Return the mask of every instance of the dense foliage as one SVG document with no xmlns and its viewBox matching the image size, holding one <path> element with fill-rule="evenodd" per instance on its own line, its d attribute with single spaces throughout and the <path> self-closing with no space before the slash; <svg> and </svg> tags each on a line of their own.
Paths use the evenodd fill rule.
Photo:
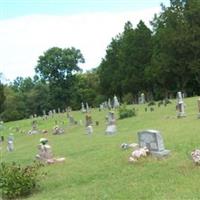
<svg viewBox="0 0 200 200">
<path fill-rule="evenodd" d="M 0 189 L 2 196 L 3 199 L 14 199 L 31 194 L 39 185 L 39 180 L 41 177 L 41 173 L 40 175 L 39 169 L 42 165 L 38 163 L 24 167 L 21 166 L 15 163 L 10 163 L 12 164 L 2 162 L 0 165 Z"/>
<path fill-rule="evenodd" d="M 130 118 L 128 117 L 136 116 L 136 112 L 135 108 L 129 109 L 131 108 L 127 108 L 126 104 L 122 104 L 119 108 L 118 110 L 119 112 L 119 119 Z"/>
<path fill-rule="evenodd" d="M 153 28 L 152 32 L 141 20 L 134 30 L 130 22 L 126 23 L 123 33 L 114 38 L 108 47 L 106 53 L 106 55 L 99 67 L 100 85 L 103 93 L 107 95 L 111 95 L 114 93 L 121 97 L 128 93 L 132 93 L 136 98 L 141 91 L 146 94 L 150 100 L 151 98 L 159 99 L 173 95 L 178 91 L 176 90 L 186 91 L 190 95 L 199 94 L 200 66 L 200 25 L 199 21 L 200 17 L 200 1 L 192 0 L 170 0 L 171 4 L 169 8 L 162 5 L 162 12 L 158 15 L 156 15 L 151 23 Z"/>
<path fill-rule="evenodd" d="M 163 10 L 151 20 L 152 30 L 146 26 L 144 22 L 140 21 L 134 29 L 130 21 L 125 24 L 123 32 L 114 37 L 107 48 L 105 57 L 97 68 L 87 73 L 83 73 L 79 65 L 84 62 L 83 55 L 79 49 L 71 48 L 63 48 L 54 47 L 47 50 L 43 55 L 39 56 L 38 63 L 35 69 L 36 73 L 34 79 L 17 77 L 14 82 L 9 85 L 4 85 L 0 82 L 0 118 L 5 121 L 20 119 L 28 117 L 33 114 L 41 115 L 46 111 L 57 109 L 63 110 L 70 105 L 74 109 L 80 109 L 82 102 L 87 103 L 93 107 L 98 105 L 109 98 L 111 99 L 115 95 L 120 98 L 120 102 L 129 103 L 138 102 L 138 96 L 144 92 L 147 101 L 167 99 L 175 96 L 178 91 L 182 91 L 188 96 L 199 95 L 200 87 L 200 1 L 194 0 L 170 0 L 170 7 L 161 6 Z"/>
</svg>

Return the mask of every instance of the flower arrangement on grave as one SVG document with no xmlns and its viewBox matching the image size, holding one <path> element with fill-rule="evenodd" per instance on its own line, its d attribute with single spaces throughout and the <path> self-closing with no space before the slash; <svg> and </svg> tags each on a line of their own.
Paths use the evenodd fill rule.
<svg viewBox="0 0 200 200">
<path fill-rule="evenodd" d="M 141 148 L 134 150 L 129 158 L 129 162 L 136 162 L 143 157 L 147 157 L 148 154 L 149 156 L 149 149 L 146 147 L 142 147 L 144 148 Z"/>
<path fill-rule="evenodd" d="M 196 165 L 200 165 L 200 149 L 195 149 L 195 150 L 191 152 L 191 156 L 193 161 Z"/>
</svg>

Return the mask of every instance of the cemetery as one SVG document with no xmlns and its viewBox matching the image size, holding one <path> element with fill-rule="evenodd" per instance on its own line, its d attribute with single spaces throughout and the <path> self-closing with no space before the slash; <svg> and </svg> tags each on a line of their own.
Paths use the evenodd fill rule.
<svg viewBox="0 0 200 200">
<path fill-rule="evenodd" d="M 70 111 L 70 120 L 66 117 L 66 113 L 58 113 L 54 112 L 54 117 L 49 117 L 45 120 L 39 116 L 33 119 L 28 119 L 4 123 L 1 122 L 1 137 L 5 138 L 0 142 L 1 154 L 1 162 L 16 162 L 25 166 L 31 164 L 35 160 L 40 160 L 45 165 L 41 168 L 47 175 L 40 180 L 40 188 L 34 193 L 25 198 L 29 200 L 60 199 L 153 199 L 198 199 L 199 196 L 197 192 L 200 181 L 200 169 L 199 165 L 200 161 L 200 136 L 199 131 L 200 125 L 198 116 L 199 110 L 198 97 L 191 98 L 184 98 L 185 108 L 187 115 L 183 117 L 178 116 L 179 110 L 176 110 L 179 103 L 176 99 L 172 99 L 170 104 L 166 106 L 163 104 L 156 108 L 154 112 L 149 111 L 145 112 L 148 103 L 128 105 L 128 108 L 137 110 L 137 115 L 127 118 L 119 119 L 118 110 L 113 111 L 108 108 L 102 109 L 100 113 L 99 108 L 94 108 L 87 114 L 81 110 L 75 111 Z M 63 132 L 62 134 L 55 135 L 54 130 L 55 124 L 62 126 Z M 109 125 L 115 125 L 116 132 L 105 134 Z M 36 124 L 38 132 L 33 134 L 27 134 L 29 130 L 35 128 Z M 93 131 L 87 133 L 89 126 L 93 126 Z M 75 124 L 75 120 L 84 122 Z M 95 126 L 95 121 L 99 122 L 98 126 Z M 42 130 L 46 130 L 45 136 Z"/>
<path fill-rule="evenodd" d="M 131 0 L 105 1 L 54 1 L 48 0 L 10 1 L 5 0 L 0 3 L 3 11 L 0 16 L 1 55 L 0 64 L 0 200 L 163 200 L 195 200 L 200 199 L 199 187 L 200 183 L 200 22 L 200 0 L 145 0 L 135 1 Z"/>
</svg>

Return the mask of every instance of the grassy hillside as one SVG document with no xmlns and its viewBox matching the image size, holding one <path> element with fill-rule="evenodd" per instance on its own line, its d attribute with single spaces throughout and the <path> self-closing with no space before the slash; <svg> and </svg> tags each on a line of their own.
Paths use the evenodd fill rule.
<svg viewBox="0 0 200 200">
<path fill-rule="evenodd" d="M 55 156 L 67 157 L 65 163 L 59 163 L 52 165 L 48 165 L 43 169 L 47 172 L 48 176 L 41 181 L 41 190 L 26 199 L 31 200 L 64 200 L 68 199 L 81 200 L 104 200 L 161 199 L 200 199 L 199 187 L 200 183 L 200 167 L 195 166 L 190 158 L 190 152 L 195 148 L 200 148 L 200 119 L 197 119 L 198 110 L 197 105 L 197 97 L 185 99 L 187 118 L 176 119 L 175 101 L 166 107 L 162 105 L 159 109 L 156 105 L 154 112 L 145 112 L 146 105 L 137 105 L 133 106 L 137 109 L 137 116 L 135 117 L 117 121 L 117 134 L 110 136 L 105 135 L 105 118 L 107 111 L 92 110 L 92 115 L 93 121 L 99 120 L 99 126 L 94 126 L 94 133 L 90 136 L 86 135 L 85 127 L 78 125 L 70 126 L 67 119 L 66 114 L 61 114 L 52 119 L 45 121 L 38 119 L 39 129 L 46 129 L 50 132 L 44 137 L 47 137 L 52 148 Z M 152 157 L 142 160 L 135 164 L 128 163 L 128 158 L 131 153 L 131 149 L 124 151 L 120 149 L 120 144 L 124 142 L 130 143 L 137 142 L 137 132 L 146 129 L 153 129 L 160 130 L 164 140 L 166 148 L 171 150 L 171 155 L 167 158 L 162 160 L 158 160 Z M 35 135 L 28 135 L 24 133 L 13 131 L 16 126 L 26 132 L 31 129 L 31 119 L 12 122 L 5 124 L 6 128 L 5 135 L 12 131 L 15 137 L 15 151 L 11 153 L 6 152 L 6 143 L 5 141 L 1 155 L 1 161 L 14 161 L 24 164 L 28 164 L 33 161 L 37 152 L 37 145 L 40 138 L 45 136 L 41 134 Z M 60 123 L 64 122 L 66 133 L 62 135 L 52 135 L 52 129 L 55 119 Z M 84 115 L 80 112 L 71 112 L 76 120 L 84 120 Z"/>
</svg>

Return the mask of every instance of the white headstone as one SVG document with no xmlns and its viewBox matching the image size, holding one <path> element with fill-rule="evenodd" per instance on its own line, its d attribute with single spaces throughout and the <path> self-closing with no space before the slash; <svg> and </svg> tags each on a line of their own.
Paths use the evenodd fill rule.
<svg viewBox="0 0 200 200">
<path fill-rule="evenodd" d="M 116 94 L 113 99 L 113 106 L 114 108 L 118 108 L 120 105 L 118 100 L 116 96 Z"/>
<path fill-rule="evenodd" d="M 111 111 L 111 113 L 110 111 L 107 117 L 107 127 L 105 132 L 107 132 L 105 133 L 110 135 L 113 134 L 117 131 L 116 126 L 116 122 L 114 114 L 115 113 Z"/>
<path fill-rule="evenodd" d="M 182 94 L 183 93 L 179 92 L 177 94 L 177 106 L 178 112 L 177 117 L 179 118 L 187 116 L 185 114 L 185 108 L 183 99 Z"/>
</svg>

